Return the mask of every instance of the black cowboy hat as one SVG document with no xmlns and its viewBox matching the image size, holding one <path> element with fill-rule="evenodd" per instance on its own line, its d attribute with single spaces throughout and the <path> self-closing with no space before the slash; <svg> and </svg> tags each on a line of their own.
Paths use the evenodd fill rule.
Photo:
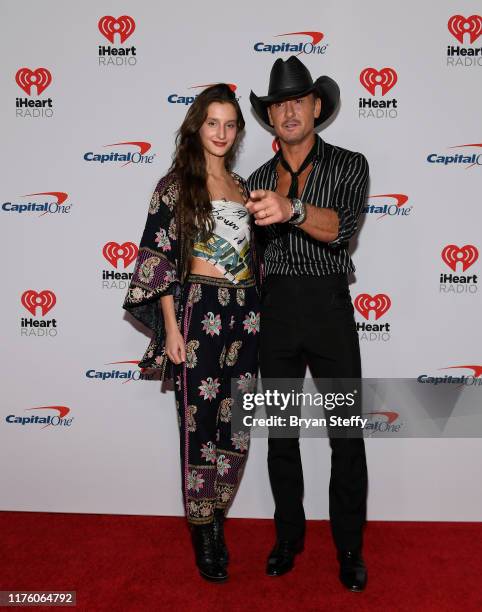
<svg viewBox="0 0 482 612">
<path fill-rule="evenodd" d="M 263 97 L 258 97 L 251 91 L 250 100 L 256 114 L 266 125 L 271 126 L 268 115 L 267 108 L 270 104 L 292 98 L 303 97 L 312 92 L 322 100 L 322 105 L 320 115 L 314 122 L 315 127 L 328 119 L 335 111 L 338 105 L 340 97 L 340 92 L 338 84 L 328 76 L 321 76 L 314 82 L 308 69 L 297 57 L 291 56 L 285 61 L 280 58 L 275 61 L 271 70 L 268 95 Z"/>
</svg>

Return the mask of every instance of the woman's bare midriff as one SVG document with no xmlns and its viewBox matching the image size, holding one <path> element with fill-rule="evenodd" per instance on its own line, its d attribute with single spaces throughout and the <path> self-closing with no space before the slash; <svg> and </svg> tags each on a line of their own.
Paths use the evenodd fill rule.
<svg viewBox="0 0 482 612">
<path fill-rule="evenodd" d="M 199 257 L 192 257 L 191 260 L 190 273 L 219 278 L 224 278 L 224 275 L 213 265 Z"/>
</svg>

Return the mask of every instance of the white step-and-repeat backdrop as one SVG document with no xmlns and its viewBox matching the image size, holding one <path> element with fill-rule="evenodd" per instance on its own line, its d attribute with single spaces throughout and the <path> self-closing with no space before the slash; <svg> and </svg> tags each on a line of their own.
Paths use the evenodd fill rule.
<svg viewBox="0 0 482 612">
<path fill-rule="evenodd" d="M 297 54 L 316 77 L 327 73 L 340 83 L 342 101 L 338 116 L 321 134 L 328 142 L 365 153 L 371 166 L 370 193 L 352 254 L 358 270 L 350 291 L 355 299 L 365 377 L 482 376 L 480 317 L 482 142 L 481 122 L 482 20 L 479 1 L 406 2 L 311 0 L 290 7 L 271 0 L 241 3 L 73 2 L 45 1 L 1 4 L 1 218 L 3 265 L 2 302 L 2 401 L 0 411 L 0 510 L 182 515 L 177 423 L 172 392 L 161 393 L 159 382 L 143 375 L 136 365 L 148 341 L 146 331 L 135 327 L 121 308 L 154 185 L 170 164 L 174 135 L 192 101 L 206 84 L 223 81 L 234 85 L 247 121 L 247 131 L 237 168 L 244 177 L 273 154 L 272 135 L 262 129 L 250 110 L 249 92 L 266 95 L 270 68 L 277 58 Z M 374 439 L 367 439 L 370 478 L 369 519 L 482 520 L 481 439 Z M 271 517 L 273 505 L 266 469 L 266 440 L 256 438 L 231 516 Z M 302 441 L 306 484 L 306 508 L 309 518 L 328 517 L 329 446 L 326 439 Z"/>
</svg>

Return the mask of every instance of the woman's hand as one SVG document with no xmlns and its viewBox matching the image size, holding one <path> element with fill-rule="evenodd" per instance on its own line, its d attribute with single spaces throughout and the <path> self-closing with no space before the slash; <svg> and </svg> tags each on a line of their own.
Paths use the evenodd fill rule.
<svg viewBox="0 0 482 612">
<path fill-rule="evenodd" d="M 177 327 L 171 329 L 166 332 L 166 339 L 165 343 L 166 349 L 166 353 L 169 359 L 175 364 L 179 364 L 186 361 L 186 352 L 184 340 L 182 335 Z"/>
<path fill-rule="evenodd" d="M 160 298 L 160 305 L 163 313 L 166 335 L 165 348 L 166 354 L 172 363 L 177 365 L 186 361 L 186 353 L 184 340 L 177 324 L 173 298 L 173 295 L 165 295 Z"/>
</svg>

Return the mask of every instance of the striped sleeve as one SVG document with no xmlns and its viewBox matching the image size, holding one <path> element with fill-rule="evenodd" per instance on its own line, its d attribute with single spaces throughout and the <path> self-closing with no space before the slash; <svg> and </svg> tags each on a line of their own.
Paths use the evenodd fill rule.
<svg viewBox="0 0 482 612">
<path fill-rule="evenodd" d="M 334 195 L 334 202 L 333 209 L 338 213 L 339 219 L 339 230 L 337 238 L 327 244 L 331 247 L 336 247 L 346 242 L 354 235 L 357 230 L 357 222 L 365 201 L 367 191 L 369 174 L 369 167 L 366 158 L 360 153 L 356 153 L 348 163 L 344 176 L 342 177 Z"/>
</svg>

